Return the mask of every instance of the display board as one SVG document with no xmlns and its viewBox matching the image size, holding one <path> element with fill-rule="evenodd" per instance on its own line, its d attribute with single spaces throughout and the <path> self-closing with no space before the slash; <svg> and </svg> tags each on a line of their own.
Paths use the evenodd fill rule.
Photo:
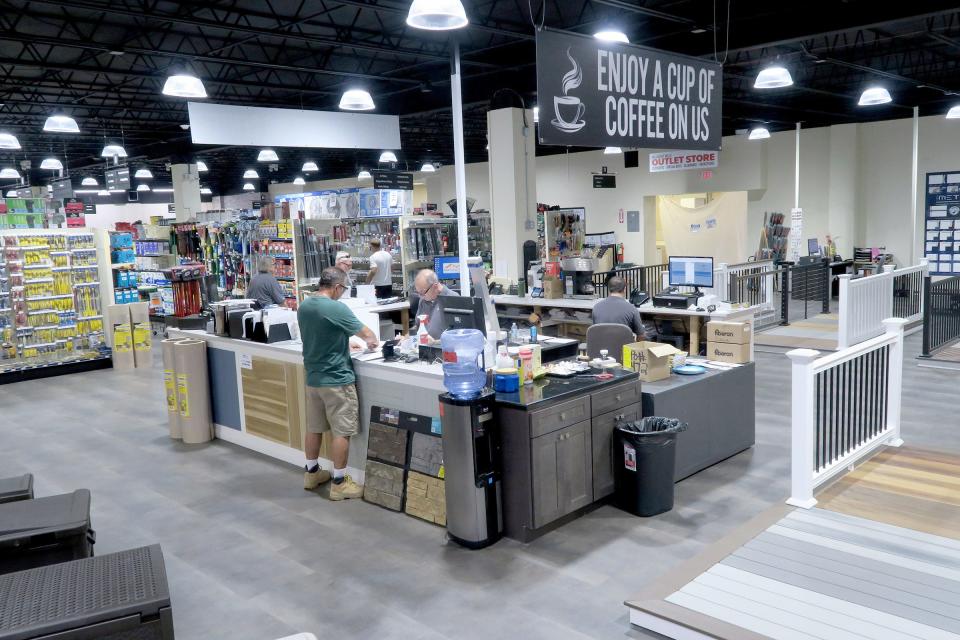
<svg viewBox="0 0 960 640">
<path fill-rule="evenodd" d="M 955 172 L 945 172 L 927 173 L 925 218 L 924 253 L 928 261 L 931 275 L 952 275 L 960 273 L 960 171 Z"/>
</svg>

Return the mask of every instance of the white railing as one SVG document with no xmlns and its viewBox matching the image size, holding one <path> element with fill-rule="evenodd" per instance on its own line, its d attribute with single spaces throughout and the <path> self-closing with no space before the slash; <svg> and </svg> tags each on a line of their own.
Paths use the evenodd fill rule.
<svg viewBox="0 0 960 640">
<path fill-rule="evenodd" d="M 880 446 L 900 446 L 900 422 L 902 383 L 904 319 L 887 317 L 882 323 L 886 333 L 825 357 L 816 350 L 796 349 L 785 354 L 792 360 L 792 398 L 791 495 L 786 503 L 807 509 L 815 505 L 814 489 L 871 454 Z"/>
<path fill-rule="evenodd" d="M 922 319 L 922 279 L 928 270 L 927 260 L 922 260 L 919 265 L 897 270 L 891 265 L 886 265 L 883 272 L 872 276 L 853 279 L 850 275 L 839 276 L 838 349 L 842 349 L 882 334 L 884 330 L 882 324 L 884 318 L 899 317 L 913 323 Z"/>
<path fill-rule="evenodd" d="M 775 267 L 772 259 L 763 261 L 749 262 L 730 265 L 720 262 L 714 270 L 714 286 L 710 288 L 701 288 L 701 292 L 705 295 L 716 295 L 721 301 L 729 299 L 729 286 L 732 275 L 755 274 L 770 271 L 771 275 L 761 280 L 757 278 L 758 290 L 750 306 L 758 306 L 763 309 L 774 307 L 774 283 L 772 273 Z M 669 286 L 669 274 L 667 270 L 662 275 L 662 284 L 664 289 Z M 678 287 L 679 291 L 688 293 L 693 291 L 694 287 Z"/>
</svg>

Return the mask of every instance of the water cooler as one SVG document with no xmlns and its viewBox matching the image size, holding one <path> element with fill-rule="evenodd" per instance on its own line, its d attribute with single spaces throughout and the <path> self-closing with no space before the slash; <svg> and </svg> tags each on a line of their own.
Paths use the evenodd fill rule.
<svg viewBox="0 0 960 640">
<path fill-rule="evenodd" d="M 503 529 L 501 505 L 501 441 L 494 414 L 494 392 L 485 389 L 479 396 L 468 399 L 458 398 L 448 393 L 440 395 L 447 518 L 447 528 L 450 538 L 462 546 L 473 549 L 483 548 L 499 540 Z"/>
</svg>

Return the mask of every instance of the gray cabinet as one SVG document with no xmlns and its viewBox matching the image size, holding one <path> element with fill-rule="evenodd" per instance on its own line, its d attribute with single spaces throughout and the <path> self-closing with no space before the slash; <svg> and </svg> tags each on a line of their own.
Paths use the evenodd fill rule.
<svg viewBox="0 0 960 640">
<path fill-rule="evenodd" d="M 533 498 L 533 528 L 539 528 L 561 517 L 590 504 L 593 500 L 592 477 L 592 460 L 590 442 L 590 424 L 588 420 L 531 440 L 531 467 Z"/>
<path fill-rule="evenodd" d="M 611 412 L 596 416 L 592 419 L 592 444 L 593 500 L 599 500 L 613 493 L 614 489 L 614 481 L 613 434 L 616 423 L 622 421 L 637 421 L 640 417 L 640 404 L 638 403 Z"/>
</svg>

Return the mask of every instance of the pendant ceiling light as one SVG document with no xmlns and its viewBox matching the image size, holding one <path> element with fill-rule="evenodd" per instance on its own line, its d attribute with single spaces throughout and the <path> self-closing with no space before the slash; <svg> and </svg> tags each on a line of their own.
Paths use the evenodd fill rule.
<svg viewBox="0 0 960 640">
<path fill-rule="evenodd" d="M 136 187 L 136 191 L 141 192 L 146 192 L 150 191 L 150 186 L 146 184 L 141 184 Z"/>
<path fill-rule="evenodd" d="M 254 191 L 255 189 L 254 185 L 251 183 L 245 183 L 243 186 L 243 190 L 246 191 Z"/>
<path fill-rule="evenodd" d="M 787 87 L 793 84 L 792 76 L 786 68 L 778 65 L 774 65 L 761 70 L 756 79 L 754 84 L 754 88 L 759 89 L 767 89 Z"/>
<path fill-rule="evenodd" d="M 100 197 L 109 197 L 110 193 L 109 191 L 105 190 L 99 190 L 96 195 Z"/>
<path fill-rule="evenodd" d="M 957 105 L 950 108 L 946 116 L 947 119 L 960 119 L 960 105 Z"/>
<path fill-rule="evenodd" d="M 98 183 L 96 179 L 92 177 L 84 177 L 81 182 L 81 186 L 98 186 Z"/>
<path fill-rule="evenodd" d="M 303 177 L 298 176 L 294 178 L 293 183 L 294 185 L 301 186 L 305 185 L 305 181 Z"/>
<path fill-rule="evenodd" d="M 47 118 L 43 127 L 43 131 L 47 132 L 64 133 L 79 133 L 80 131 L 77 122 L 72 117 L 58 114 L 50 116 Z"/>
<path fill-rule="evenodd" d="M 302 171 L 306 173 L 319 171 L 318 165 L 315 162 L 309 161 L 304 163 L 302 167 Z"/>
<path fill-rule="evenodd" d="M 406 22 L 411 27 L 428 30 L 449 30 L 463 28 L 469 24 L 464 8 L 460 0 L 413 0 L 410 6 Z"/>
<path fill-rule="evenodd" d="M 369 171 L 365 170 L 361 170 L 357 176 L 358 180 L 372 179 L 372 176 Z"/>
<path fill-rule="evenodd" d="M 109 145 L 105 145 L 101 153 L 101 157 L 110 158 L 127 158 L 127 153 L 123 147 L 119 145 Z"/>
<path fill-rule="evenodd" d="M 594 33 L 594 37 L 600 40 L 608 42 L 616 42 L 629 44 L 629 39 L 623 32 L 615 30 L 605 30 Z"/>
<path fill-rule="evenodd" d="M 153 174 L 149 169 L 143 168 L 137 170 L 134 175 L 134 178 L 139 179 L 153 179 Z"/>
<path fill-rule="evenodd" d="M 20 173 L 14 168 L 7 167 L 0 169 L 0 179 L 20 179 L 21 177 Z"/>
<path fill-rule="evenodd" d="M 375 105 L 370 93 L 365 90 L 359 89 L 351 89 L 344 92 L 339 103 L 339 108 L 343 110 L 354 111 L 365 111 L 375 109 Z"/>
<path fill-rule="evenodd" d="M 187 98 L 206 98 L 207 94 L 204 86 L 201 80 L 195 76 L 183 74 L 169 76 L 165 82 L 162 91 L 164 95 Z"/>
<path fill-rule="evenodd" d="M 869 106 L 890 103 L 892 99 L 887 89 L 882 87 L 870 87 L 863 91 L 858 102 L 858 106 Z"/>
<path fill-rule="evenodd" d="M 21 146 L 17 138 L 13 134 L 7 133 L 0 133 L 0 149 L 20 150 Z"/>
<path fill-rule="evenodd" d="M 431 163 L 424 163 L 419 171 L 424 172 L 435 172 L 436 170 L 433 164 Z"/>
<path fill-rule="evenodd" d="M 383 151 L 379 158 L 379 163 L 396 163 L 397 159 L 396 155 L 391 151 Z"/>
<path fill-rule="evenodd" d="M 17 197 L 17 191 L 12 189 L 7 191 L 6 196 L 8 198 L 13 198 Z"/>
<path fill-rule="evenodd" d="M 258 171 L 251 169 L 247 169 L 243 175 L 243 179 L 259 179 Z"/>
<path fill-rule="evenodd" d="M 205 162 L 197 160 L 196 164 L 198 173 L 199 172 L 204 172 L 208 171 L 208 168 Z"/>
<path fill-rule="evenodd" d="M 757 140 L 766 139 L 770 138 L 769 130 L 763 127 L 756 127 L 751 130 L 748 137 L 749 140 Z"/>
<path fill-rule="evenodd" d="M 605 147 L 603 153 L 604 155 L 621 154 L 623 150 L 619 147 Z"/>
<path fill-rule="evenodd" d="M 41 163 L 40 168 L 46 170 L 62 170 L 63 166 L 62 162 L 55 158 L 45 158 Z"/>
<path fill-rule="evenodd" d="M 276 152 L 270 149 L 264 149 L 259 152 L 257 159 L 258 162 L 275 162 L 279 161 L 278 154 L 277 156 Z"/>
<path fill-rule="evenodd" d="M 212 195 L 212 190 L 208 187 L 201 187 L 200 192 L 201 195 Z"/>
</svg>

